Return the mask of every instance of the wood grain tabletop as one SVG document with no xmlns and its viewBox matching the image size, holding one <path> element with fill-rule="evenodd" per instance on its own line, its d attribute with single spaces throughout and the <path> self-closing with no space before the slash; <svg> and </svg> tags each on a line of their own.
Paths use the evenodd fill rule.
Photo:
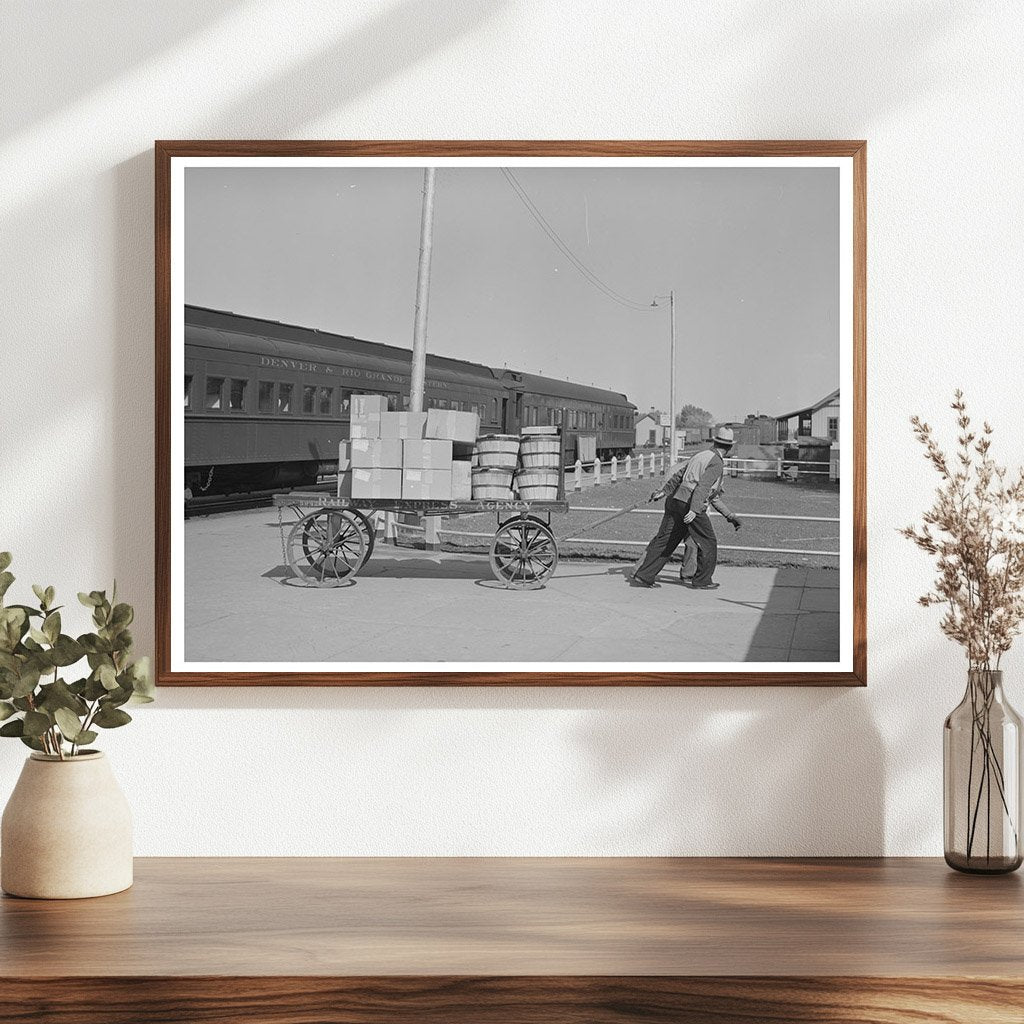
<svg viewBox="0 0 1024 1024">
<path fill-rule="evenodd" d="M 0 904 L 0 958 L 8 971 L 36 976 L 121 974 L 128 975 L 681 975 L 863 975 L 884 977 L 962 975 L 1017 977 L 1024 975 L 1024 892 L 1020 875 L 968 877 L 933 859 L 464 859 L 203 859 L 137 859 L 135 887 L 121 894 L 83 901 L 34 901 L 5 897 Z"/>
<path fill-rule="evenodd" d="M 51 902 L 4 898 L 0 901 L 1 1019 L 109 1024 L 203 1019 L 281 1024 L 456 1021 L 665 1022 L 816 1021 L 892 1024 L 902 1021 L 1024 1022 L 1024 890 L 1020 876 L 961 876 L 934 859 L 196 859 L 137 859 L 135 886 L 122 894 L 92 900 Z M 43 1000 L 48 1015 L 13 1015 L 14 1006 L 37 1010 Z"/>
</svg>

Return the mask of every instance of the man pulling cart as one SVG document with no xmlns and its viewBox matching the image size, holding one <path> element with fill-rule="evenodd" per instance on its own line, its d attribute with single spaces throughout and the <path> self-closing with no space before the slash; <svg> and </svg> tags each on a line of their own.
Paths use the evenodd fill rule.
<svg viewBox="0 0 1024 1024">
<path fill-rule="evenodd" d="M 653 493 L 650 500 L 665 499 L 665 513 L 658 531 L 648 545 L 642 563 L 634 573 L 631 582 L 633 586 L 649 588 L 654 586 L 656 578 L 681 542 L 691 537 L 697 549 L 695 571 L 687 583 L 693 589 L 701 590 L 718 589 L 713 577 L 717 562 L 717 538 L 707 512 L 708 505 L 714 505 L 738 531 L 743 523 L 722 502 L 720 496 L 724 471 L 724 459 L 734 446 L 734 435 L 729 427 L 719 427 L 712 439 L 712 448 L 698 451 L 670 478 L 662 489 Z"/>
</svg>

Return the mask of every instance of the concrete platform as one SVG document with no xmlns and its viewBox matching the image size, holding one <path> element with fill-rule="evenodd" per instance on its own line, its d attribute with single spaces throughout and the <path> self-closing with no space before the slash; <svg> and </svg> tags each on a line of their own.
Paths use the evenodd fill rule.
<svg viewBox="0 0 1024 1024">
<path fill-rule="evenodd" d="M 337 588 L 310 588 L 293 579 L 283 560 L 276 510 L 261 509 L 188 520 L 185 524 L 185 654 L 187 661 L 206 662 L 469 662 L 819 662 L 839 659 L 839 572 L 821 569 L 718 567 L 716 591 L 695 592 L 679 584 L 677 564 L 666 568 L 656 589 L 629 587 L 630 562 L 562 561 L 552 581 L 542 591 L 505 591 L 493 578 L 486 555 L 428 552 L 381 545 L 356 579 Z"/>
</svg>

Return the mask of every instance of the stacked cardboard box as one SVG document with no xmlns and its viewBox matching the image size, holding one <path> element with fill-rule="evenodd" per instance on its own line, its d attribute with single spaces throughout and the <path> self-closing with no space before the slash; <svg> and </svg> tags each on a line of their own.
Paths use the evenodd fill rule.
<svg viewBox="0 0 1024 1024">
<path fill-rule="evenodd" d="M 473 412 L 439 409 L 430 409 L 427 414 L 426 429 L 426 438 L 443 439 L 470 445 L 476 441 L 479 431 L 479 415 Z"/>
<path fill-rule="evenodd" d="M 402 468 L 367 467 L 363 468 L 353 467 L 352 472 L 352 498 L 400 498 L 402 494 Z"/>
<path fill-rule="evenodd" d="M 351 460 L 352 468 L 376 469 L 381 468 L 401 469 L 403 464 L 401 440 L 380 438 L 355 439 L 350 442 Z"/>
<path fill-rule="evenodd" d="M 351 496 L 367 498 L 401 498 L 402 460 L 402 441 L 377 438 L 357 439 L 350 441 L 353 479 Z"/>
<path fill-rule="evenodd" d="M 347 445 L 348 474 L 343 474 L 341 457 L 339 460 L 339 496 L 350 496 L 354 498 L 401 498 L 401 441 L 381 439 L 381 419 L 388 414 L 386 398 L 376 395 L 352 395 L 350 439 Z M 349 495 L 342 493 L 347 488 Z"/>
<path fill-rule="evenodd" d="M 469 501 L 472 493 L 471 466 L 473 446 L 479 432 L 479 414 L 454 410 L 431 409 L 426 413 L 388 411 L 386 398 L 375 395 L 352 395 L 350 441 L 342 443 L 339 453 L 338 495 L 359 498 L 403 498 L 438 501 Z"/>
<path fill-rule="evenodd" d="M 337 497 L 352 497 L 352 474 L 351 451 L 351 441 L 340 441 L 337 477 L 338 486 L 337 491 Z"/>
<path fill-rule="evenodd" d="M 380 437 L 392 439 L 423 439 L 426 435 L 427 413 L 401 412 L 383 412 L 380 418 Z"/>
<path fill-rule="evenodd" d="M 452 501 L 468 501 L 472 499 L 472 462 L 468 459 L 457 459 L 452 462 Z"/>
<path fill-rule="evenodd" d="M 350 418 L 350 439 L 357 439 L 379 438 L 381 434 L 381 416 L 387 412 L 387 402 L 385 396 L 373 395 L 353 395 L 351 399 Z"/>
<path fill-rule="evenodd" d="M 444 440 L 406 439 L 402 441 L 403 447 L 403 471 L 402 496 L 410 499 L 447 501 L 452 499 L 452 442 Z"/>
<path fill-rule="evenodd" d="M 430 409 L 427 414 L 425 433 L 426 438 L 448 441 L 452 443 L 451 480 L 451 501 L 470 501 L 472 496 L 471 465 L 473 446 L 479 433 L 480 416 L 476 413 L 454 410 Z"/>
</svg>

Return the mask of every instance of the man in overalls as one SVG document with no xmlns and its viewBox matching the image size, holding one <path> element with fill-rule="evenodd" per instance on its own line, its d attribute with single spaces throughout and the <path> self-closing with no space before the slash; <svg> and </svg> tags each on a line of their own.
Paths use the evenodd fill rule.
<svg viewBox="0 0 1024 1024">
<path fill-rule="evenodd" d="M 712 447 L 695 453 L 668 481 L 662 489 L 651 494 L 651 501 L 665 499 L 665 513 L 658 532 L 648 545 L 642 564 L 633 574 L 632 585 L 640 587 L 654 587 L 656 578 L 681 541 L 689 536 L 697 546 L 697 570 L 687 585 L 698 590 L 718 589 L 712 578 L 717 564 L 717 539 L 706 509 L 712 501 L 737 531 L 743 524 L 719 500 L 724 470 L 724 460 L 735 443 L 731 428 L 719 426 L 712 440 Z"/>
</svg>

